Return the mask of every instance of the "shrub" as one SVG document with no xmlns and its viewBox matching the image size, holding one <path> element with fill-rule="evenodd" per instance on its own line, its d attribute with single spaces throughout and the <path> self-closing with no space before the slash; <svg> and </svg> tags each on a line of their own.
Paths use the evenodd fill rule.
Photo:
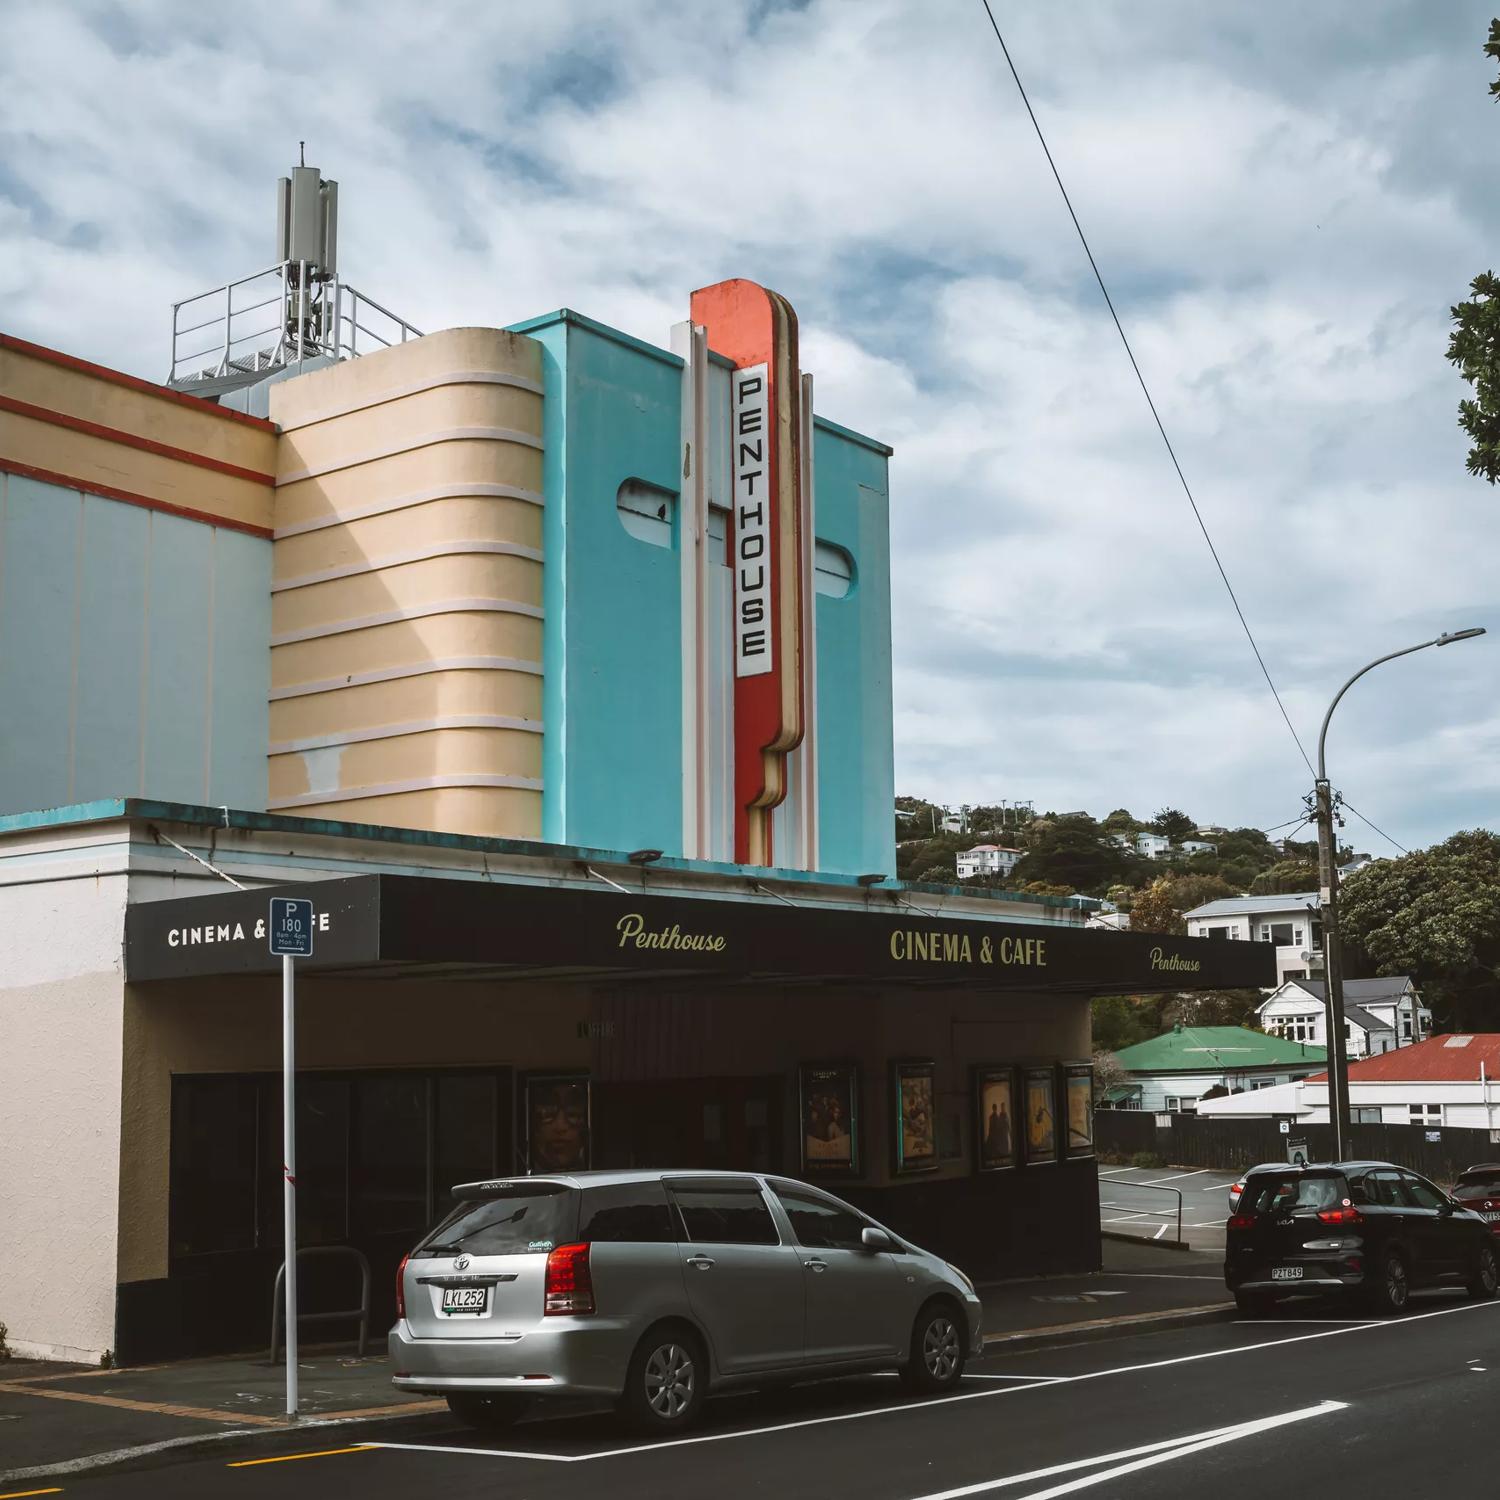
<svg viewBox="0 0 1500 1500">
<path fill-rule="evenodd" d="M 1138 1168 L 1161 1168 L 1167 1165 L 1166 1159 L 1157 1153 L 1153 1152 L 1138 1152 L 1131 1158 L 1131 1166 Z"/>
</svg>

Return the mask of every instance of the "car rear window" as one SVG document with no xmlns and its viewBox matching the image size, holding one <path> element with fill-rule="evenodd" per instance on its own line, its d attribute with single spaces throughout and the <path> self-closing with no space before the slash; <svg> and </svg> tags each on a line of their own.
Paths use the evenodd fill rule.
<svg viewBox="0 0 1500 1500">
<path fill-rule="evenodd" d="M 1349 1194 L 1342 1176 L 1305 1174 L 1293 1171 L 1285 1174 L 1269 1174 L 1253 1176 L 1248 1179 L 1239 1206 L 1239 1213 L 1258 1214 L 1289 1211 L 1293 1209 L 1320 1209 L 1339 1205 Z"/>
<path fill-rule="evenodd" d="M 1500 1197 L 1500 1173 L 1487 1172 L 1483 1174 L 1467 1175 L 1461 1178 L 1455 1185 L 1453 1193 L 1456 1198 L 1467 1201 L 1496 1197 Z"/>
<path fill-rule="evenodd" d="M 579 1193 L 567 1185 L 542 1182 L 507 1183 L 501 1190 L 458 1203 L 412 1254 L 423 1257 L 466 1252 L 472 1255 L 499 1255 L 548 1252 L 557 1245 L 576 1241 L 579 1211 Z"/>
</svg>

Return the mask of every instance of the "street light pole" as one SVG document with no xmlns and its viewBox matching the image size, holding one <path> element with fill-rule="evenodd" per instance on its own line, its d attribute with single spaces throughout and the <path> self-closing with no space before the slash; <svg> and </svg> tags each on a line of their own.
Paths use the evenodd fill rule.
<svg viewBox="0 0 1500 1500">
<path fill-rule="evenodd" d="M 1484 628 L 1475 627 L 1454 632 L 1381 656 L 1350 676 L 1331 702 L 1320 729 L 1314 800 L 1318 836 L 1319 886 L 1325 968 L 1325 1012 L 1328 1047 L 1330 1119 L 1333 1127 L 1334 1161 L 1344 1159 L 1349 1127 L 1348 1082 L 1341 949 L 1338 908 L 1338 866 L 1334 822 L 1334 800 L 1326 770 L 1325 745 L 1329 723 L 1336 707 L 1353 683 L 1378 665 L 1417 651 L 1483 635 Z"/>
</svg>

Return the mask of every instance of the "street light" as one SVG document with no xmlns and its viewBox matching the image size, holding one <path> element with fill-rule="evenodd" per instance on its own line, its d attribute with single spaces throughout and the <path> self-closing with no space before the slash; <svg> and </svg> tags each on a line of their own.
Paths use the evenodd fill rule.
<svg viewBox="0 0 1500 1500">
<path fill-rule="evenodd" d="M 1330 718 L 1344 695 L 1357 680 L 1378 665 L 1420 650 L 1485 635 L 1483 627 L 1470 627 L 1384 655 L 1354 673 L 1334 697 L 1324 717 L 1319 737 L 1315 799 L 1319 861 L 1319 896 L 1322 913 L 1325 968 L 1325 1011 L 1328 1042 L 1330 1119 L 1333 1127 L 1334 1160 L 1343 1160 L 1349 1124 L 1348 1086 L 1340 938 L 1338 926 L 1338 871 L 1333 820 L 1333 800 L 1326 770 L 1325 744 Z"/>
</svg>

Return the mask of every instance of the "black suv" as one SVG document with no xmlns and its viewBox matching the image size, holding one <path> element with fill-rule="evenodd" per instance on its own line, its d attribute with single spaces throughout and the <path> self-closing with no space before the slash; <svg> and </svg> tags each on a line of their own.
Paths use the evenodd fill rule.
<svg viewBox="0 0 1500 1500">
<path fill-rule="evenodd" d="M 1278 1293 L 1307 1289 L 1354 1294 L 1385 1314 L 1403 1309 L 1414 1287 L 1464 1285 L 1473 1297 L 1495 1297 L 1500 1278 L 1495 1239 L 1484 1219 L 1414 1172 L 1384 1162 L 1356 1161 L 1295 1167 L 1260 1165 L 1247 1174 L 1235 1213 L 1228 1219 L 1225 1276 L 1242 1315 L 1265 1316 Z"/>
</svg>

